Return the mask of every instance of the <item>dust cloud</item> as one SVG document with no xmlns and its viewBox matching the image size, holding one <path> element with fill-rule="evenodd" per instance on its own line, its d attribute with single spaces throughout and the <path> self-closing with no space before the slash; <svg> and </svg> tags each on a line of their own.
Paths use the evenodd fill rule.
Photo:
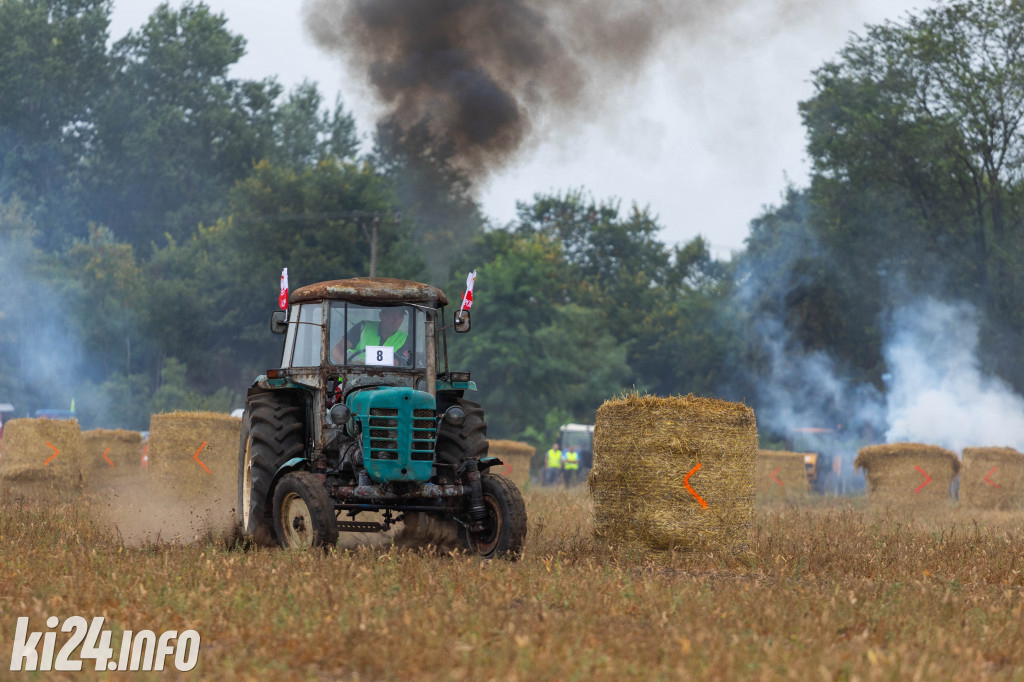
<svg viewBox="0 0 1024 682">
<path fill-rule="evenodd" d="M 90 513 L 98 522 L 120 538 L 125 545 L 131 547 L 149 544 L 189 544 L 199 542 L 213 542 L 221 544 L 230 544 L 241 538 L 235 517 L 235 500 L 212 495 L 201 501 L 186 501 L 151 484 L 144 469 L 140 467 L 134 475 L 118 479 L 86 492 Z"/>
</svg>

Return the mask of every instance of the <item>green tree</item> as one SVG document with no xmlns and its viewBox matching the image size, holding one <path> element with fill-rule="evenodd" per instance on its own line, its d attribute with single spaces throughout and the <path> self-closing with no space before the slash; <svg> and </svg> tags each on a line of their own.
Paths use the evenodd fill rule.
<svg viewBox="0 0 1024 682">
<path fill-rule="evenodd" d="M 0 301 L 0 394 L 5 402 L 14 402 L 13 396 L 21 394 L 25 389 L 20 359 L 22 346 L 29 341 L 27 318 L 31 310 L 26 304 L 26 299 L 31 293 L 32 289 L 27 280 L 25 269 L 32 269 L 41 256 L 32 244 L 36 231 L 34 223 L 28 216 L 24 204 L 16 198 L 0 204 L 0 289 L 4 294 Z M 16 405 L 19 410 L 24 406 Z"/>
<path fill-rule="evenodd" d="M 70 322 L 82 351 L 88 359 L 89 379 L 100 380 L 116 372 L 132 373 L 143 349 L 144 340 L 141 327 L 141 308 L 146 302 L 147 284 L 130 245 L 117 242 L 109 229 L 91 225 L 88 239 L 77 241 L 61 254 L 50 276 L 59 295 L 73 313 Z M 133 363 L 133 348 L 136 356 Z"/>
<path fill-rule="evenodd" d="M 90 177 L 91 216 L 137 248 L 147 248 L 166 233 L 180 240 L 202 222 L 209 222 L 225 212 L 227 193 L 235 181 L 247 176 L 256 162 L 271 155 L 273 148 L 274 102 L 282 90 L 274 80 L 248 81 L 230 78 L 227 71 L 245 54 L 245 39 L 226 30 L 226 17 L 212 13 L 206 4 L 187 2 L 177 11 L 160 4 L 144 26 L 113 44 L 112 56 L 116 70 L 112 85 L 97 108 L 97 148 Z"/>
<path fill-rule="evenodd" d="M 151 399 L 150 408 L 154 414 L 183 410 L 190 411 L 205 411 L 228 412 L 241 401 L 240 392 L 223 387 L 210 396 L 201 395 L 191 388 L 187 376 L 187 368 L 183 363 L 172 357 L 168 357 L 160 373 L 160 382 Z"/>
<path fill-rule="evenodd" d="M 151 338 L 159 340 L 158 358 L 176 357 L 187 365 L 193 385 L 207 393 L 221 386 L 241 386 L 266 366 L 279 361 L 280 339 L 268 333 L 268 315 L 276 306 L 279 276 L 283 267 L 289 267 L 291 289 L 317 281 L 369 275 L 371 249 L 361 224 L 380 212 L 378 274 L 416 280 L 423 265 L 409 240 L 410 226 L 404 221 L 388 220 L 394 199 L 388 182 L 369 163 L 352 163 L 330 158 L 300 170 L 261 162 L 248 179 L 239 183 L 230 194 L 231 215 L 201 229 L 182 244 L 172 240 L 156 251 L 151 264 L 152 284 L 147 327 Z"/>
<path fill-rule="evenodd" d="M 73 197 L 81 161 L 93 138 L 93 110 L 107 86 L 110 68 L 106 50 L 110 9 L 110 0 L 12 0 L 0 3 L 0 202 L 19 195 L 39 227 L 37 238 L 50 247 L 60 245 L 66 234 L 84 235 L 84 223 L 75 212 Z"/>
<path fill-rule="evenodd" d="M 1022 184 L 1024 173 L 1024 5 L 983 0 L 942 3 L 896 22 L 869 27 L 865 35 L 852 38 L 836 59 L 814 72 L 815 95 L 801 106 L 815 169 L 811 200 L 821 211 L 819 234 L 825 247 L 854 265 L 848 268 L 847 297 L 860 288 L 881 291 L 890 305 L 925 292 L 945 294 L 977 302 L 985 312 L 989 367 L 1024 388 L 1024 366 L 1015 350 L 1024 339 L 1024 301 L 1020 263 L 1024 258 Z"/>
<path fill-rule="evenodd" d="M 730 271 L 712 258 L 706 241 L 699 236 L 684 245 L 674 248 L 666 283 L 657 288 L 651 307 L 633 312 L 636 316 L 632 321 L 633 339 L 630 345 L 629 363 L 635 372 L 635 385 L 661 395 L 693 393 L 722 396 L 731 393 L 736 380 L 734 361 L 742 350 L 735 323 L 735 304 L 730 299 Z M 741 398 L 745 394 L 741 391 L 730 397 Z"/>
<path fill-rule="evenodd" d="M 716 289 L 724 274 L 711 258 L 704 241 L 699 238 L 682 247 L 671 248 L 657 238 L 661 228 L 649 210 L 633 206 L 624 217 L 617 200 L 597 202 L 578 189 L 555 195 L 535 195 L 533 204 L 520 203 L 517 234 L 541 233 L 561 244 L 565 271 L 563 276 L 566 299 L 599 312 L 609 333 L 627 349 L 627 364 L 635 371 L 627 377 L 627 386 L 649 387 L 664 393 L 710 391 L 719 370 L 706 364 L 711 358 L 692 343 L 681 343 L 682 337 L 701 338 L 692 325 L 700 325 L 705 335 L 725 328 L 710 321 Z M 725 348 L 724 339 L 716 338 L 716 348 Z M 697 314 L 702 305 L 705 315 Z"/>
<path fill-rule="evenodd" d="M 286 101 L 277 108 L 274 117 L 274 138 L 275 148 L 269 160 L 278 165 L 290 165 L 296 168 L 314 165 L 327 158 L 354 159 L 359 148 L 354 118 L 343 106 L 339 95 L 331 111 L 323 110 L 323 99 L 315 83 L 305 81 L 290 92 Z"/>
<path fill-rule="evenodd" d="M 478 286 L 474 293 L 474 310 L 480 310 L 471 338 L 453 341 L 452 366 L 469 368 L 481 389 L 491 432 L 500 437 L 528 437 L 544 427 L 546 415 L 557 410 L 589 421 L 602 400 L 620 389 L 629 373 L 625 347 L 609 332 L 602 312 L 576 305 L 564 297 L 570 285 L 560 243 L 545 234 L 512 234 L 502 230 L 485 234 L 477 245 L 479 255 L 491 254 L 478 268 Z"/>
<path fill-rule="evenodd" d="M 620 204 L 614 200 L 598 202 L 586 197 L 583 190 L 571 190 L 563 194 L 535 196 L 532 204 L 519 203 L 519 230 L 543 232 L 561 241 L 566 265 L 571 269 L 570 278 L 580 283 L 574 294 L 580 303 L 605 310 L 611 324 L 622 332 L 623 341 L 629 336 L 629 310 L 646 309 L 659 287 L 667 283 L 671 257 L 670 249 L 656 238 L 660 227 L 648 210 L 633 206 L 626 217 L 620 217 Z"/>
</svg>

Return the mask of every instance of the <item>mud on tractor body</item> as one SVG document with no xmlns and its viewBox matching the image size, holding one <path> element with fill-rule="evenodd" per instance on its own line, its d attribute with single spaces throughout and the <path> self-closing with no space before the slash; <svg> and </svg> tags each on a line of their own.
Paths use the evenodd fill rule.
<svg viewBox="0 0 1024 682">
<path fill-rule="evenodd" d="M 448 370 L 444 292 L 426 284 L 383 278 L 358 278 L 309 285 L 293 292 L 289 310 L 273 313 L 272 331 L 286 334 L 280 367 L 258 377 L 247 392 L 239 452 L 238 516 L 244 532 L 258 542 L 289 547 L 331 546 L 341 532 L 383 532 L 404 521 L 400 537 L 407 542 L 441 544 L 457 542 L 484 557 L 518 556 L 526 534 L 526 511 L 520 492 L 509 478 L 489 472 L 501 460 L 489 456 L 483 407 L 463 396 L 476 388 L 468 373 Z M 469 312 L 461 310 L 451 324 L 457 332 L 469 331 Z M 376 521 L 359 520 L 363 512 L 375 512 Z"/>
</svg>

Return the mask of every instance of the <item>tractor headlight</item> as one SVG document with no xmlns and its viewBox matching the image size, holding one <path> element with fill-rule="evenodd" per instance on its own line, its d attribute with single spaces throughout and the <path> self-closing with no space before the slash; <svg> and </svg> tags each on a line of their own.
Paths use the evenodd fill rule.
<svg viewBox="0 0 1024 682">
<path fill-rule="evenodd" d="M 463 408 L 456 406 L 451 406 L 444 414 L 444 420 L 453 426 L 461 426 L 465 423 L 466 417 L 466 413 Z"/>
<path fill-rule="evenodd" d="M 342 426 L 347 423 L 351 416 L 351 412 L 347 406 L 343 403 L 339 403 L 330 408 L 329 415 L 330 421 L 337 426 Z"/>
</svg>

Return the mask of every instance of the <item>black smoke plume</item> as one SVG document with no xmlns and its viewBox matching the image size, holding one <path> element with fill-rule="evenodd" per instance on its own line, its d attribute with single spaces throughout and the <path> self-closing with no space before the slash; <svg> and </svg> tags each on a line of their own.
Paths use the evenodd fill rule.
<svg viewBox="0 0 1024 682">
<path fill-rule="evenodd" d="M 355 73 L 364 74 L 387 111 L 379 122 L 381 129 L 404 131 L 428 130 L 435 144 L 447 150 L 452 164 L 476 180 L 507 163 L 516 152 L 542 140 L 551 133 L 588 119 L 613 103 L 666 38 L 681 27 L 700 25 L 704 3 L 720 12 L 724 3 L 698 2 L 693 3 L 555 0 L 307 0 L 304 7 L 306 26 L 322 48 L 343 57 Z"/>
</svg>

